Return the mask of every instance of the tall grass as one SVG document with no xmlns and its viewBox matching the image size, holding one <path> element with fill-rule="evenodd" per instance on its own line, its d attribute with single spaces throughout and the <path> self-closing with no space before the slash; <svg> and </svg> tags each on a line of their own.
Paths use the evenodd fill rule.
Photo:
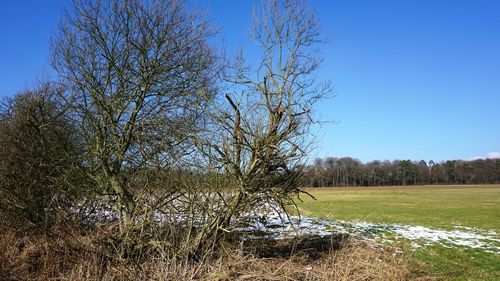
<svg viewBox="0 0 500 281">
<path fill-rule="evenodd" d="M 314 252 L 318 249 L 303 249 L 280 256 L 263 258 L 256 253 L 244 248 L 243 244 L 234 242 L 226 242 L 204 255 L 196 259 L 180 255 L 145 255 L 140 258 L 124 260 L 119 258 L 109 242 L 116 235 L 108 229 L 98 229 L 83 233 L 75 226 L 68 224 L 55 226 L 45 231 L 24 233 L 13 229 L 2 229 L 0 236 L 0 280 L 159 280 L 409 280 L 411 276 L 406 257 L 400 255 L 396 255 L 387 250 L 378 249 L 367 244 L 347 242 L 338 250 L 331 249 L 324 252 Z"/>
</svg>

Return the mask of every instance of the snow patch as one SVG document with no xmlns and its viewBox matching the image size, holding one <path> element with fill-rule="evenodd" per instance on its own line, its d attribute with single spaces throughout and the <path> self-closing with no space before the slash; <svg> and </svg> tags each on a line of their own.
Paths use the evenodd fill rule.
<svg viewBox="0 0 500 281">
<path fill-rule="evenodd" d="M 487 231 L 477 228 L 462 226 L 455 226 L 453 230 L 444 230 L 415 225 L 381 224 L 359 221 L 325 220 L 310 217 L 288 216 L 278 213 L 273 209 L 268 208 L 265 210 L 257 210 L 260 214 L 247 214 L 238 219 L 243 224 L 232 229 L 234 231 L 247 233 L 250 238 L 266 237 L 276 239 L 305 235 L 315 235 L 324 236 L 336 234 L 348 234 L 364 240 L 370 240 L 379 243 L 391 243 L 401 239 L 406 239 L 411 241 L 411 245 L 414 249 L 426 246 L 437 244 L 447 247 L 468 247 L 476 249 L 480 249 L 500 255 L 500 237 L 498 233 L 492 230 Z M 257 236 L 252 236 L 252 233 L 257 233 Z"/>
</svg>

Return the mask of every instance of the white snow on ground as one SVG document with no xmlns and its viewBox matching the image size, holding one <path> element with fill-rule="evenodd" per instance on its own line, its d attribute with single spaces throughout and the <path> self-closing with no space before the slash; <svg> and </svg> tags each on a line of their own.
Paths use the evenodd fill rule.
<svg viewBox="0 0 500 281">
<path fill-rule="evenodd" d="M 268 237 L 279 239 L 301 235 L 315 235 L 324 236 L 339 233 L 345 233 L 362 239 L 385 243 L 393 242 L 399 239 L 407 239 L 411 241 L 411 245 L 415 248 L 434 244 L 438 244 L 448 247 L 467 247 L 480 249 L 500 255 L 500 235 L 493 231 L 487 231 L 477 228 L 457 226 L 452 230 L 445 230 L 413 225 L 381 224 L 359 221 L 334 221 L 305 217 L 291 216 L 287 218 L 285 214 L 278 214 L 276 211 L 268 209 L 265 216 L 262 212 L 257 216 L 260 219 L 255 220 L 251 214 L 241 218 L 243 224 L 233 229 L 235 231 L 247 232 L 250 236 L 252 232 L 261 237 Z"/>
<path fill-rule="evenodd" d="M 426 244 L 439 243 L 448 246 L 467 246 L 473 248 L 481 248 L 496 251 L 500 254 L 500 240 L 497 234 L 492 231 L 486 232 L 479 229 L 468 229 L 467 231 L 459 229 L 461 227 L 454 227 L 457 229 L 451 230 L 440 230 L 419 226 L 393 225 L 391 230 L 395 233 L 396 237 L 400 237 L 412 240 L 424 240 Z"/>
<path fill-rule="evenodd" d="M 233 221 L 236 226 L 231 231 L 244 232 L 247 239 L 266 237 L 276 239 L 306 235 L 314 235 L 325 236 L 335 234 L 347 234 L 363 240 L 368 240 L 378 243 L 390 243 L 400 239 L 406 239 L 411 241 L 411 245 L 415 248 L 436 244 L 442 245 L 446 247 L 467 247 L 479 249 L 500 255 L 500 234 L 493 230 L 487 231 L 478 228 L 462 226 L 455 226 L 453 230 L 445 230 L 413 225 L 382 224 L 358 221 L 324 220 L 316 218 L 292 216 L 288 216 L 268 203 L 238 218 Z M 101 220 L 112 221 L 117 219 L 118 214 L 104 204 L 100 204 L 91 209 L 83 209 L 86 216 L 91 221 L 97 221 Z M 159 223 L 167 223 L 171 221 L 179 222 L 185 220 L 185 215 L 178 214 L 170 215 L 155 212 L 152 217 Z M 84 218 L 83 224 L 89 223 Z"/>
</svg>

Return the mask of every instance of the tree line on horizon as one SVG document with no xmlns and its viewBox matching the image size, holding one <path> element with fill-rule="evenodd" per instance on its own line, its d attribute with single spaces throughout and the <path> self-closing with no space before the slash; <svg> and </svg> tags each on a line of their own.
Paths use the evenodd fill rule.
<svg viewBox="0 0 500 281">
<path fill-rule="evenodd" d="M 500 183 L 500 159 L 454 160 L 443 161 L 437 163 L 431 160 L 427 162 L 423 160 L 417 161 L 406 160 L 382 161 L 376 160 L 364 163 L 357 159 L 349 157 L 338 158 L 332 157 L 316 158 L 313 164 L 307 166 L 305 170 L 305 180 L 304 185 L 308 187 L 335 187 L 340 186 L 344 187 L 355 186 L 396 186 L 419 185 L 456 184 L 496 184 Z"/>
</svg>

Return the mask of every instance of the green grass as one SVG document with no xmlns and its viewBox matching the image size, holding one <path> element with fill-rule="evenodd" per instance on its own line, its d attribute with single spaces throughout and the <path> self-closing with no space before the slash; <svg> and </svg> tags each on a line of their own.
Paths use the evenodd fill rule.
<svg viewBox="0 0 500 281">
<path fill-rule="evenodd" d="M 496 281 L 500 280 L 500 256 L 482 251 L 482 250 L 467 248 L 452 249 L 437 245 L 433 245 L 413 252 L 409 251 L 412 258 L 412 262 L 416 271 L 416 275 L 437 277 L 442 280 L 487 280 Z"/>
<path fill-rule="evenodd" d="M 390 223 L 420 225 L 442 229 L 451 229 L 457 225 L 476 227 L 486 230 L 493 230 L 500 234 L 500 185 L 485 185 L 481 186 L 458 187 L 454 186 L 426 187 L 402 187 L 390 189 L 379 189 L 375 188 L 361 189 L 338 188 L 334 189 L 312 189 L 308 190 L 317 200 L 303 198 L 305 202 L 299 202 L 298 206 L 304 215 L 318 217 L 326 219 L 358 220 L 381 223 Z M 500 280 L 500 256 L 477 249 L 465 248 L 446 248 L 439 245 L 435 245 L 408 252 L 411 257 L 418 275 L 434 277 L 445 280 Z"/>
<path fill-rule="evenodd" d="M 406 224 L 413 224 L 448 229 L 456 225 L 478 227 L 487 230 L 500 230 L 500 185 L 478 186 L 466 188 L 456 188 L 444 186 L 440 188 L 412 187 L 402 187 L 395 189 L 368 189 L 364 190 L 356 189 L 315 189 L 308 190 L 317 200 L 304 196 L 304 203 L 299 203 L 299 207 L 304 214 L 328 219 L 359 220 L 375 222 Z"/>
</svg>

